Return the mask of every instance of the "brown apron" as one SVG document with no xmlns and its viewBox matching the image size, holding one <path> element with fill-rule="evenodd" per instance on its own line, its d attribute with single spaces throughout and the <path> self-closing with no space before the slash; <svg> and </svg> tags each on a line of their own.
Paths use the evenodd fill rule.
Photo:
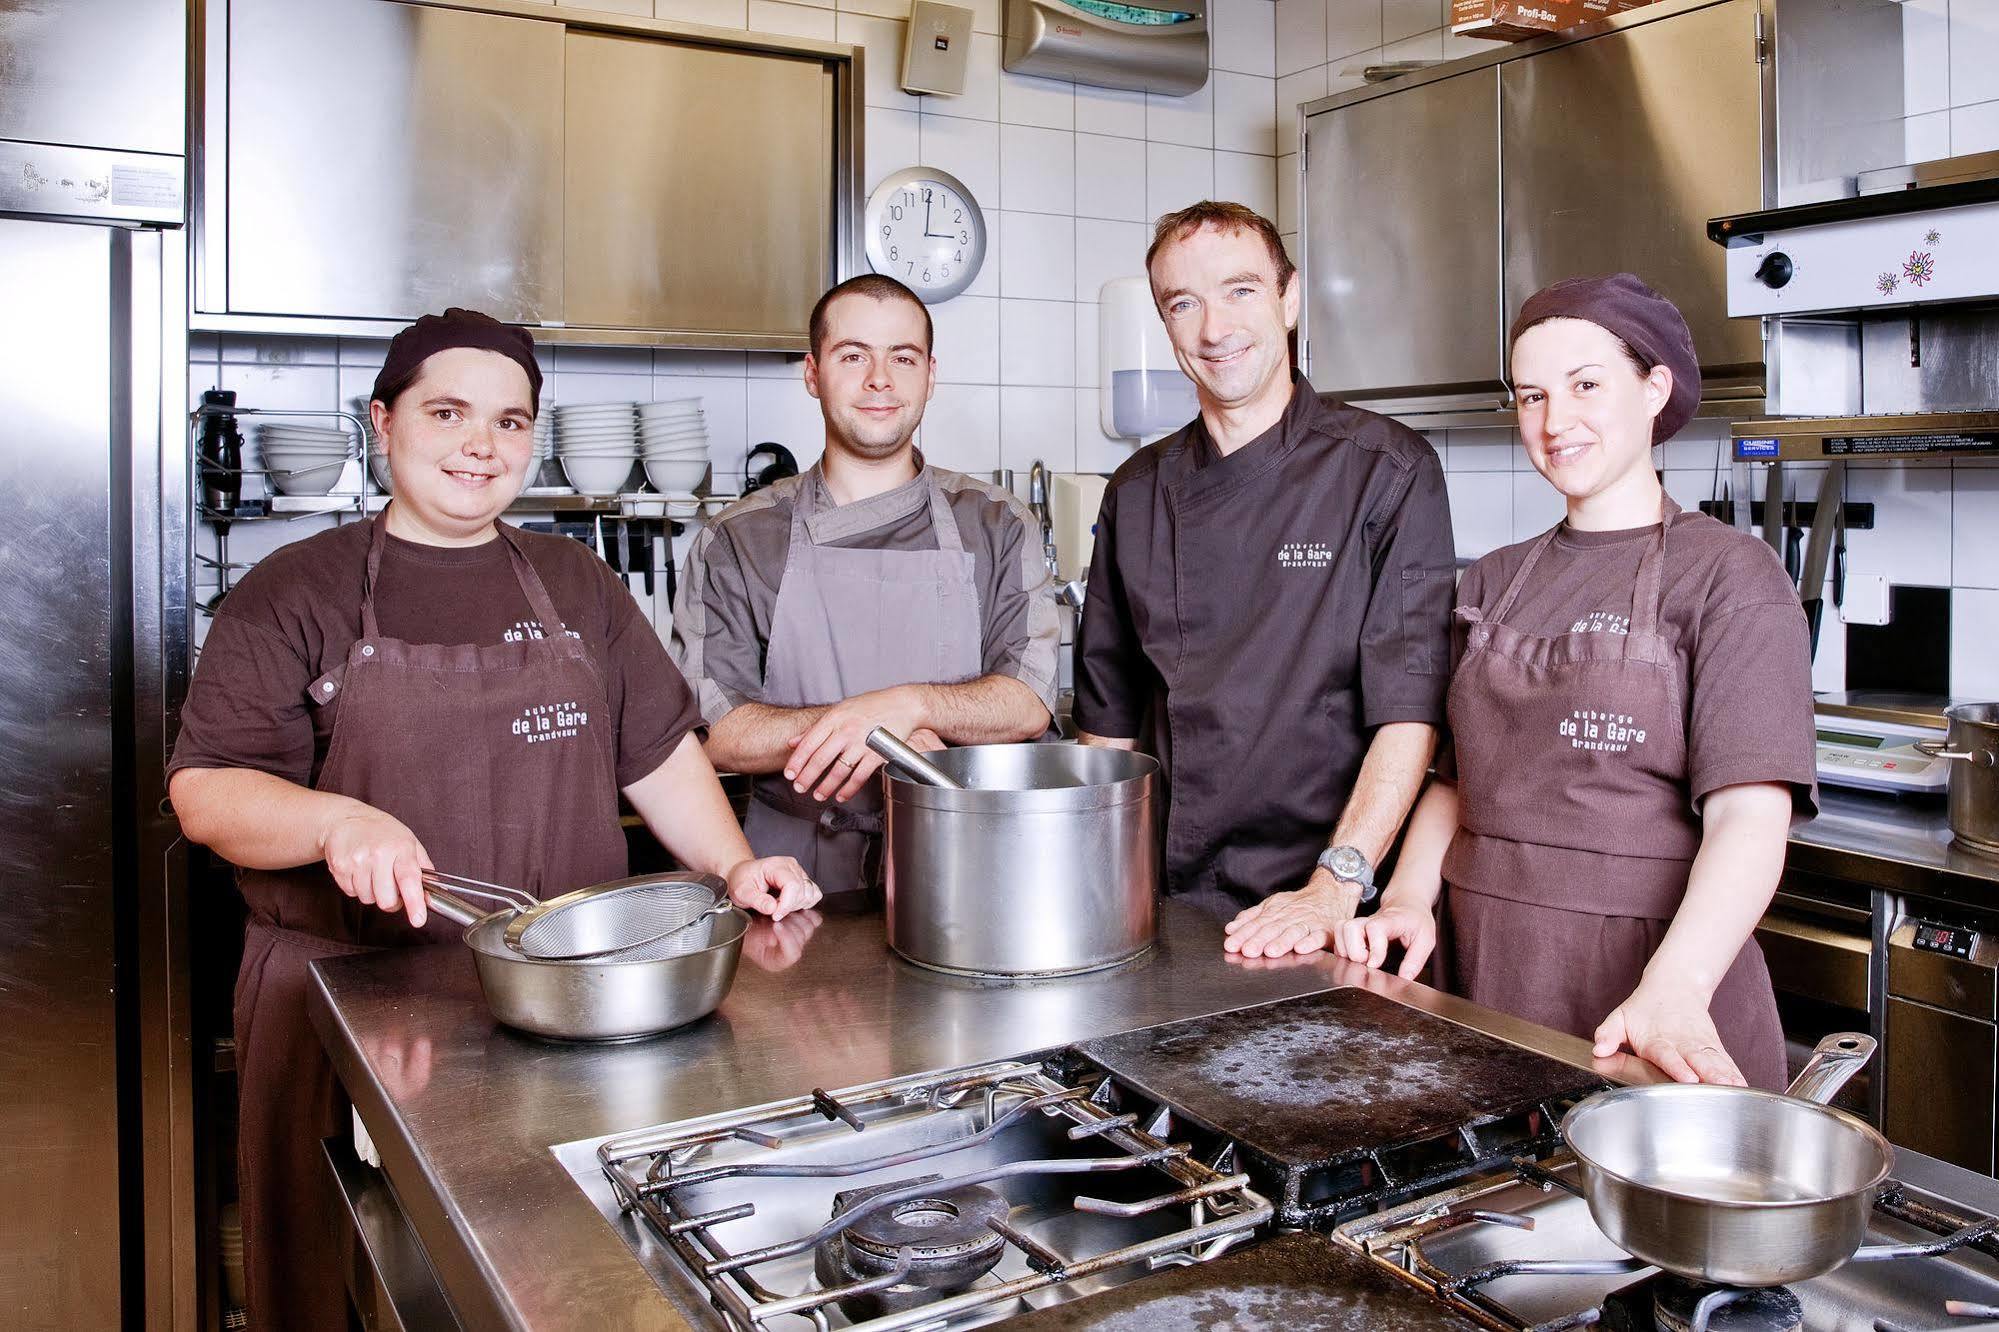
<svg viewBox="0 0 1999 1332">
<path fill-rule="evenodd" d="M 498 527 L 517 578 L 546 636 L 492 645 L 417 645 L 381 635 L 374 598 L 385 542 L 386 520 L 376 518 L 367 561 L 361 632 L 344 663 L 308 686 L 315 706 L 338 705 L 327 755 L 313 789 L 351 796 L 409 825 L 438 867 L 546 895 L 624 875 L 627 855 L 618 822 L 612 726 L 607 689 L 582 640 L 566 631 L 544 586 L 507 527 Z M 240 1088 L 239 1171 L 251 1324 L 271 1332 L 345 1332 L 349 1322 L 343 1276 L 335 1257 L 330 1219 L 339 1213 L 321 1157 L 320 1138 L 348 1130 L 347 1103 L 307 1015 L 308 962 L 385 947 L 455 941 L 463 931 L 433 915 L 424 929 L 341 894 L 322 863 L 282 872 L 242 871 L 238 880 L 251 912 L 234 1008 Z M 457 950 L 436 954 L 439 968 L 465 965 Z"/>
<path fill-rule="evenodd" d="M 818 545 L 809 531 L 824 474 L 816 465 L 801 481 L 794 500 L 785 568 L 773 612 L 760 702 L 777 707 L 797 708 L 830 704 L 859 694 L 905 684 L 952 684 L 976 679 L 983 669 L 983 628 L 973 555 L 966 551 L 957 523 L 929 467 L 921 472 L 938 549 L 909 551 Z M 745 830 L 757 856 L 792 855 L 828 896 L 872 889 L 880 883 L 881 784 L 873 781 L 844 804 L 821 802 L 794 790 L 780 773 L 757 777 Z"/>
<path fill-rule="evenodd" d="M 1541 535 L 1491 612 L 1460 605 L 1456 615 L 1469 624 L 1466 648 L 1449 689 L 1449 714 L 1460 777 L 1460 829 L 1446 858 L 1445 940 L 1439 951 L 1448 987 L 1477 1002 L 1586 1038 L 1635 987 L 1680 904 L 1702 832 L 1688 793 L 1683 679 L 1674 646 L 1659 632 L 1666 533 L 1680 509 L 1667 497 L 1658 537 L 1640 563 L 1628 633 L 1571 632 L 1551 637 L 1530 636 L 1503 622 L 1560 527 Z M 1764 960 L 1753 939 L 1745 945 L 1714 995 L 1710 1009 L 1725 1048 L 1754 1086 L 1781 1087 L 1785 1083 L 1782 1033 Z"/>
</svg>

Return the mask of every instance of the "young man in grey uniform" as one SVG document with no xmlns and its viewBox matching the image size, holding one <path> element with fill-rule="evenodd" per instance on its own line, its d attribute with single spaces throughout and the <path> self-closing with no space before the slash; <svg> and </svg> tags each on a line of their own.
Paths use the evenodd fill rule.
<svg viewBox="0 0 1999 1332">
<path fill-rule="evenodd" d="M 821 404 L 826 429 L 823 458 L 809 470 L 737 501 L 710 523 L 693 545 L 673 615 L 672 656 L 695 689 L 715 766 L 756 776 L 747 833 L 758 853 L 794 855 L 829 896 L 878 884 L 881 804 L 877 757 L 864 744 L 869 730 L 882 725 L 920 749 L 1037 739 L 1047 731 L 1054 702 L 1058 621 L 1035 523 L 1023 503 L 998 487 L 926 464 L 913 441 L 935 381 L 931 319 L 917 296 L 892 278 L 864 274 L 823 295 L 812 315 L 804 386 Z"/>
<path fill-rule="evenodd" d="M 1103 503 L 1076 656 L 1076 717 L 1086 742 L 1131 748 L 1149 726 L 1168 776 L 1166 887 L 1233 916 L 1225 946 L 1252 958 L 1313 950 L 1356 911 L 1422 784 L 1445 708 L 1454 552 L 1442 466 L 1421 436 L 1388 419 L 1320 397 L 1290 366 L 1288 335 L 1297 322 L 1301 286 L 1272 223 L 1239 204 L 1204 202 L 1161 219 L 1146 260 L 1153 293 L 1180 365 L 1195 383 L 1201 414 L 1180 431 L 1140 450 L 1114 474 Z"/>
</svg>

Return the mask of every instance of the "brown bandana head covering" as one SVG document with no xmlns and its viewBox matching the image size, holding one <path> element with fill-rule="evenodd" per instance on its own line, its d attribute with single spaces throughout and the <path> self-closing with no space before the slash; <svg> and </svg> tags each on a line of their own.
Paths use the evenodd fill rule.
<svg viewBox="0 0 1999 1332">
<path fill-rule="evenodd" d="M 1622 340 L 1647 366 L 1664 364 L 1671 371 L 1673 383 L 1669 399 L 1653 422 L 1653 441 L 1658 444 L 1678 433 L 1694 415 L 1702 392 L 1699 364 L 1689 328 L 1678 308 L 1631 273 L 1568 279 L 1549 285 L 1526 300 L 1512 326 L 1508 340 L 1509 349 L 1529 327 L 1552 318 L 1573 318 L 1596 324 Z"/>
<path fill-rule="evenodd" d="M 371 397 L 392 406 L 396 397 L 414 381 L 424 361 L 438 352 L 460 347 L 487 350 L 503 355 L 521 365 L 529 380 L 532 410 L 538 415 L 543 376 L 535 357 L 532 337 L 523 329 L 503 323 L 481 312 L 450 306 L 440 315 L 423 315 L 391 339 L 385 362 L 375 381 Z"/>
</svg>

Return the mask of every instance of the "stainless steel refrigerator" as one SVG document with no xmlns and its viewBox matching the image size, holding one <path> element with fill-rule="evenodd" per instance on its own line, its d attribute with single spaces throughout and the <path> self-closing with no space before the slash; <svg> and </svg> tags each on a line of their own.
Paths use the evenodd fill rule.
<svg viewBox="0 0 1999 1332">
<path fill-rule="evenodd" d="M 181 0 L 0 0 L 0 857 L 0 1324 L 12 1328 L 193 1327 L 195 1304 L 184 877 L 173 828 L 162 807 L 164 754 L 187 672 L 187 404 L 184 216 L 186 9 Z"/>
</svg>

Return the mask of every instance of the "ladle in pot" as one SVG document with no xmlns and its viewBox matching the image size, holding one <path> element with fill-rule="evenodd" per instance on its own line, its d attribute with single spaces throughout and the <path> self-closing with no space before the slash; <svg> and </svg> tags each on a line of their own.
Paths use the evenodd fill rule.
<svg viewBox="0 0 1999 1332">
<path fill-rule="evenodd" d="M 910 780 L 937 788 L 956 790 L 964 789 L 963 784 L 950 777 L 893 733 L 883 727 L 877 726 L 868 733 L 865 743 L 876 753 Z"/>
</svg>

